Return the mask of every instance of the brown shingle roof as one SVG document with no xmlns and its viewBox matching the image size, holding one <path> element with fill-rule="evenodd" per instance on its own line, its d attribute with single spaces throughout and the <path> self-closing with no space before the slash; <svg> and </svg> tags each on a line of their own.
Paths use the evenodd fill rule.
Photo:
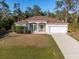
<svg viewBox="0 0 79 59">
<path fill-rule="evenodd" d="M 45 21 L 49 23 L 61 23 L 61 21 L 54 18 L 53 18 L 46 16 L 36 16 L 26 19 L 28 21 Z"/>
<path fill-rule="evenodd" d="M 27 24 L 29 22 L 25 20 L 22 20 L 15 23 L 20 24 Z"/>
<path fill-rule="evenodd" d="M 63 22 L 54 18 L 53 18 L 46 16 L 34 16 L 32 17 L 31 17 L 27 19 L 17 22 L 15 23 L 20 24 L 25 24 L 29 22 L 30 21 L 35 21 L 33 22 L 37 21 L 41 21 L 40 22 L 44 21 L 48 23 L 63 23 Z"/>
</svg>

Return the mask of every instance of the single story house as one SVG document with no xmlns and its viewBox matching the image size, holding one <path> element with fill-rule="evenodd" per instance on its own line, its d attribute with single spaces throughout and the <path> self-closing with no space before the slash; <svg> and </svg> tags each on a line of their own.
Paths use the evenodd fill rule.
<svg viewBox="0 0 79 59">
<path fill-rule="evenodd" d="M 23 26 L 27 27 L 27 29 L 32 31 L 34 33 L 67 33 L 68 29 L 68 23 L 63 22 L 54 18 L 53 18 L 46 16 L 34 16 L 32 17 L 31 17 L 27 19 L 20 21 L 16 22 L 15 25 L 16 26 Z"/>
</svg>

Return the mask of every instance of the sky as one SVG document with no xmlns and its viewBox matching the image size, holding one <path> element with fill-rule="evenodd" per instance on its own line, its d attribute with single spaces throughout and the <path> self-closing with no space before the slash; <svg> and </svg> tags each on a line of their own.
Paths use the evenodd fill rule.
<svg viewBox="0 0 79 59">
<path fill-rule="evenodd" d="M 13 10 L 13 7 L 14 3 L 20 3 L 22 5 L 20 6 L 22 11 L 25 11 L 27 7 L 33 7 L 31 6 L 36 5 L 40 6 L 43 11 L 46 11 L 44 10 L 48 11 L 48 10 L 52 12 L 56 11 L 55 10 L 55 5 L 56 7 L 55 2 L 57 0 L 6 0 L 6 1 L 10 7 L 10 10 Z"/>
</svg>

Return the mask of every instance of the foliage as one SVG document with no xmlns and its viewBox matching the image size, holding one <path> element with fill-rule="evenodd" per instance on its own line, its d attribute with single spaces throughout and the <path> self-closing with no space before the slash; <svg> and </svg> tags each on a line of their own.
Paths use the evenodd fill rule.
<svg viewBox="0 0 79 59">
<path fill-rule="evenodd" d="M 77 7 L 77 2 L 78 0 L 61 0 L 60 1 L 58 0 L 56 1 L 56 15 L 58 19 L 62 19 L 63 20 L 63 15 L 64 15 L 64 20 L 65 22 L 68 22 L 70 17 L 72 17 L 69 14 L 72 14 L 70 12 L 77 12 L 77 8 L 76 7 Z M 77 20 L 77 13 L 76 14 L 75 22 Z M 62 14 L 64 14 L 62 15 Z M 62 16 L 61 15 L 62 15 Z M 73 21 L 72 22 L 73 22 Z"/>
<path fill-rule="evenodd" d="M 22 26 L 14 26 L 14 31 L 18 33 L 23 33 L 24 27 Z"/>
<path fill-rule="evenodd" d="M 14 3 L 14 15 L 17 15 L 21 13 L 20 7 L 20 3 Z"/>
<path fill-rule="evenodd" d="M 24 15 L 20 8 L 20 3 L 14 3 L 14 9 L 13 13 L 14 19 L 15 21 L 19 21 L 19 20 L 23 19 Z"/>
<path fill-rule="evenodd" d="M 14 32 L 19 33 L 23 33 L 23 34 L 25 33 L 29 33 L 30 35 L 31 31 L 27 29 L 29 28 L 22 26 L 18 26 L 14 25 Z"/>
<path fill-rule="evenodd" d="M 69 26 L 69 32 L 79 32 L 79 23 L 75 23 L 77 22 L 73 23 L 70 23 Z"/>
<path fill-rule="evenodd" d="M 33 16 L 37 16 L 41 15 L 41 9 L 38 5 L 34 5 L 31 9 L 31 7 L 27 7 L 27 11 L 26 9 L 25 13 L 28 14 L 29 17 Z"/>
<path fill-rule="evenodd" d="M 55 17 L 55 14 L 49 11 L 48 12 L 46 11 L 42 11 L 40 7 L 37 5 L 32 6 L 34 7 L 27 7 L 27 9 L 25 11 L 26 18 L 34 16 L 44 16 Z"/>
<path fill-rule="evenodd" d="M 0 12 L 2 12 L 2 18 L 5 18 L 7 15 L 9 10 L 9 6 L 8 5 L 5 1 L 6 0 L 1 0 L 0 3 Z"/>
<path fill-rule="evenodd" d="M 33 14 L 36 16 L 40 16 L 41 14 L 40 15 L 41 10 L 40 12 L 41 8 L 39 6 L 35 5 L 33 7 Z"/>
<path fill-rule="evenodd" d="M 1 29 L 5 28 L 3 29 L 8 30 L 11 28 L 11 24 L 12 26 L 14 22 L 12 18 L 8 17 L 6 18 L 5 18 L 1 20 L 0 21 L 0 29 Z"/>
</svg>

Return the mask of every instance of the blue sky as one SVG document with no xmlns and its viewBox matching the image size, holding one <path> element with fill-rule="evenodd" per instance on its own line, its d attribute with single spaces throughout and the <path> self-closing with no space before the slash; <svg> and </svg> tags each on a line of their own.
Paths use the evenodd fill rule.
<svg viewBox="0 0 79 59">
<path fill-rule="evenodd" d="M 20 3 L 21 5 L 21 10 L 24 11 L 25 11 L 27 7 L 33 7 L 31 6 L 36 5 L 40 6 L 43 11 L 45 10 L 48 11 L 48 10 L 52 12 L 54 12 L 55 6 L 55 1 L 57 0 L 8 0 L 6 1 L 9 5 L 11 10 L 13 10 L 13 4 L 16 3 Z"/>
</svg>

